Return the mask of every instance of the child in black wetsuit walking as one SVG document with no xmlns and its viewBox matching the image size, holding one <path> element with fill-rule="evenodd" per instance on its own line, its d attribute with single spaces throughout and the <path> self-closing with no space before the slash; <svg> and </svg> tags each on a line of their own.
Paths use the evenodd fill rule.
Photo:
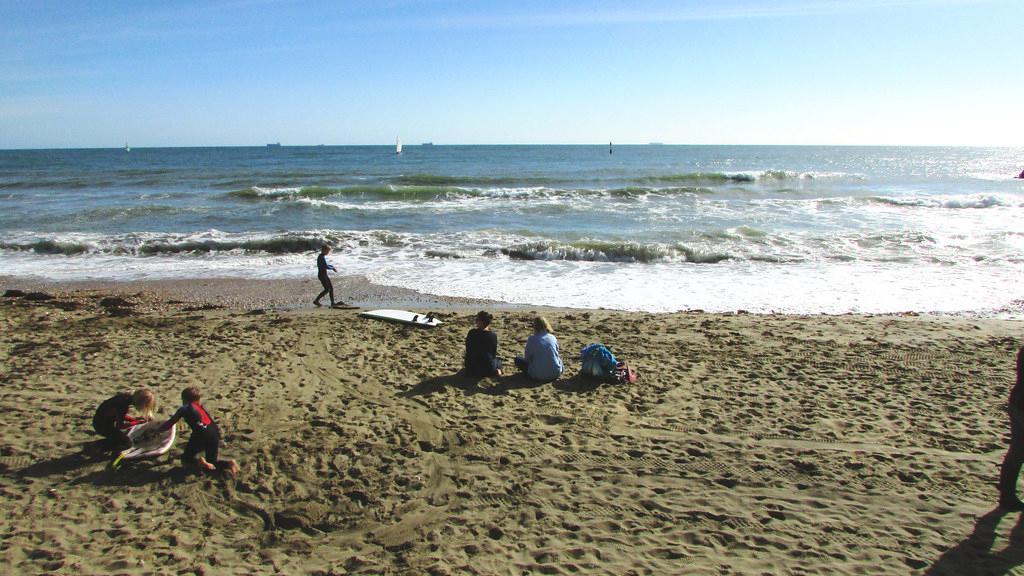
<svg viewBox="0 0 1024 576">
<path fill-rule="evenodd" d="M 331 306 L 335 306 L 335 301 L 333 287 L 328 274 L 328 269 L 337 272 L 336 268 L 327 262 L 326 257 L 332 250 L 331 246 L 326 244 L 322 246 L 321 251 L 317 258 L 318 279 L 324 288 L 313 301 L 314 305 L 321 306 L 320 301 L 322 297 L 329 294 Z"/>
<path fill-rule="evenodd" d="M 191 436 L 181 460 L 185 466 L 194 465 L 202 471 L 220 470 L 232 475 L 237 474 L 239 467 L 235 460 L 218 460 L 220 437 L 219 428 L 199 402 L 201 395 L 197 387 L 189 387 L 182 391 L 181 395 L 183 404 L 169 420 L 161 426 L 160 431 L 164 432 L 176 424 L 178 420 L 184 419 L 191 429 Z M 204 452 L 205 457 L 196 457 L 200 452 Z"/>
</svg>

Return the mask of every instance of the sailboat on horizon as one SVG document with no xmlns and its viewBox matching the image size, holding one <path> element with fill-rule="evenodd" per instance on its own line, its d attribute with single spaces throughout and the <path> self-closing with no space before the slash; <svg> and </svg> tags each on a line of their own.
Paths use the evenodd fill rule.
<svg viewBox="0 0 1024 576">
<path fill-rule="evenodd" d="M 396 155 L 400 155 L 402 152 L 402 143 L 400 137 L 396 137 Z"/>
<path fill-rule="evenodd" d="M 127 139 L 125 142 L 124 148 L 125 152 L 130 152 L 131 150 L 128 144 Z"/>
</svg>

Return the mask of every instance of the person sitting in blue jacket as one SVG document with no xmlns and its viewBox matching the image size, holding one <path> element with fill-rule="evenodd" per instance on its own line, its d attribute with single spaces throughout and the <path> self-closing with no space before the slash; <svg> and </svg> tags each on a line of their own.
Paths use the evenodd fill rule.
<svg viewBox="0 0 1024 576">
<path fill-rule="evenodd" d="M 559 346 L 556 337 L 551 333 L 552 329 L 548 320 L 541 316 L 536 316 L 533 321 L 534 333 L 528 337 L 523 356 L 515 357 L 515 364 L 521 371 L 526 372 L 531 379 L 541 381 L 551 381 L 556 379 L 562 374 L 564 367 L 559 351 Z"/>
</svg>

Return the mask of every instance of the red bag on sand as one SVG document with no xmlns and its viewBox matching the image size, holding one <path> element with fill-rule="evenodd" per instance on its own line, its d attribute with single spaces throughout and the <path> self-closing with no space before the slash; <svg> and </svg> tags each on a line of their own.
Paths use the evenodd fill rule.
<svg viewBox="0 0 1024 576">
<path fill-rule="evenodd" d="M 620 360 L 617 364 L 615 371 L 616 382 L 621 383 L 632 383 L 636 382 L 638 378 L 638 374 L 634 369 L 630 368 L 626 362 Z"/>
</svg>

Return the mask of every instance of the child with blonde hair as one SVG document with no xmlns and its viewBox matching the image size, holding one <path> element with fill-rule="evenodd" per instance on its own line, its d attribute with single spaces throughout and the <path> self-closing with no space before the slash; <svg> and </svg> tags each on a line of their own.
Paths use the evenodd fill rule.
<svg viewBox="0 0 1024 576">
<path fill-rule="evenodd" d="M 154 393 L 147 389 L 139 389 L 133 393 L 121 392 L 101 403 L 97 409 L 93 419 L 93 426 L 96 432 L 106 438 L 106 447 L 112 450 L 131 446 L 132 442 L 127 435 L 126 431 L 133 426 L 151 420 L 156 408 L 156 402 Z M 140 413 L 142 417 L 135 417 L 128 415 L 129 410 L 133 407 Z"/>
<path fill-rule="evenodd" d="M 523 356 L 516 357 L 514 361 L 517 367 L 528 375 L 531 379 L 539 381 L 554 381 L 563 373 L 564 365 L 560 355 L 557 338 L 552 334 L 552 328 L 550 323 L 544 316 L 538 316 L 533 319 L 532 325 L 534 332 L 528 337 Z"/>
</svg>

